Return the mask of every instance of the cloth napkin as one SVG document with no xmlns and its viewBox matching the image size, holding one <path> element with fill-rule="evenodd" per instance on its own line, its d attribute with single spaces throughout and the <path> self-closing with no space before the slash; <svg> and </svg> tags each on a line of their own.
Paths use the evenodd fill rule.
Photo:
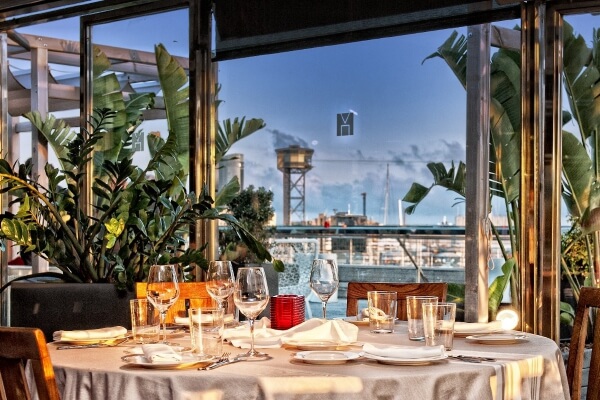
<svg viewBox="0 0 600 400">
<path fill-rule="evenodd" d="M 458 333 L 478 332 L 486 333 L 490 333 L 502 330 L 502 321 L 490 321 L 492 322 L 480 323 L 473 323 L 459 322 L 455 322 L 454 327 L 454 331 Z"/>
<path fill-rule="evenodd" d="M 116 326 L 112 327 L 109 327 L 97 329 L 83 330 L 61 331 L 57 331 L 53 333 L 53 341 L 70 340 L 102 339 L 109 339 L 124 336 L 127 334 L 127 329 L 121 326 Z"/>
<path fill-rule="evenodd" d="M 142 350 L 145 358 L 152 363 L 169 363 L 178 362 L 182 361 L 182 356 L 169 346 L 161 343 L 155 344 L 148 344 L 142 346 Z"/>
<path fill-rule="evenodd" d="M 357 341 L 358 333 L 358 327 L 350 323 L 340 320 L 326 321 L 316 318 L 310 319 L 296 326 L 284 331 L 272 329 L 270 327 L 270 320 L 266 317 L 255 323 L 255 328 L 254 332 L 255 340 L 255 347 L 260 348 L 271 348 L 280 347 L 284 344 L 293 341 L 327 341 L 349 343 Z M 224 339 L 236 347 L 249 348 L 251 339 L 248 325 L 238 327 L 224 330 Z"/>
<path fill-rule="evenodd" d="M 417 347 L 411 346 L 398 346 L 377 344 L 365 343 L 363 346 L 363 352 L 369 354 L 382 357 L 397 358 L 407 359 L 428 358 L 438 357 L 445 354 L 444 346 L 421 346 Z"/>
</svg>

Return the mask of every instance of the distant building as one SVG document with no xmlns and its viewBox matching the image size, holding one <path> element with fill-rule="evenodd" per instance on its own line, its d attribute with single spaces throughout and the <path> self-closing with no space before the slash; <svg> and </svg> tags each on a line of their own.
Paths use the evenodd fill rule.
<svg viewBox="0 0 600 400">
<path fill-rule="evenodd" d="M 223 156 L 219 163 L 217 170 L 217 192 L 235 176 L 237 176 L 241 188 L 244 189 L 244 156 L 240 153 L 234 153 L 234 154 Z"/>
</svg>

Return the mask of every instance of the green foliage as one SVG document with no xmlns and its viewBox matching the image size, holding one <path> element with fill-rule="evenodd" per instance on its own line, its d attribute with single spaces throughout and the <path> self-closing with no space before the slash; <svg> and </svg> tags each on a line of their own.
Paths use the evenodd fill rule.
<svg viewBox="0 0 600 400">
<path fill-rule="evenodd" d="M 234 217 L 261 243 L 265 244 L 273 232 L 273 228 L 267 226 L 275 214 L 272 206 L 273 196 L 273 192 L 262 187 L 255 189 L 252 185 L 240 191 L 235 197 L 230 198 L 228 204 Z M 248 252 L 248 248 L 232 230 L 224 230 L 220 233 L 219 244 L 221 252 L 228 260 L 236 261 L 241 263 L 248 262 L 257 262 L 252 254 Z"/>
<path fill-rule="evenodd" d="M 101 75 L 110 66 L 101 53 L 97 54 L 98 64 L 93 65 L 97 77 L 94 87 L 94 103 L 115 107 L 95 109 L 89 120 L 89 130 L 83 127 L 76 133 L 63 122 L 50 115 L 45 119 L 36 111 L 24 115 L 46 138 L 59 157 L 60 169 L 46 164 L 47 188 L 31 177 L 31 163 L 10 165 L 5 159 L 0 159 L 0 192 L 9 194 L 20 207 L 15 215 L 7 211 L 0 216 L 0 239 L 2 248 L 6 248 L 6 240 L 10 240 L 24 251 L 35 253 L 62 271 L 62 279 L 74 282 L 116 282 L 119 288 L 132 287 L 134 282 L 145 280 L 150 264 L 167 262 L 207 267 L 203 253 L 208 243 L 195 249 L 187 248 L 190 227 L 203 221 L 222 220 L 259 260 L 273 261 L 275 268 L 282 267 L 238 220 L 228 213 L 226 204 L 239 189 L 237 180 L 231 182 L 221 191 L 230 195 L 213 201 L 206 186 L 199 195 L 186 191 L 189 144 L 187 78 L 183 70 L 159 44 L 156 48 L 157 63 L 169 121 L 169 134 L 166 140 L 153 133 L 147 135 L 152 157 L 144 169 L 133 165 L 132 137 L 140 123 L 142 110 L 152 105 L 152 96 L 135 96 L 124 101 L 114 74 Z M 93 171 L 92 191 L 95 199 L 93 208 L 88 215 L 82 203 L 88 168 Z"/>
</svg>

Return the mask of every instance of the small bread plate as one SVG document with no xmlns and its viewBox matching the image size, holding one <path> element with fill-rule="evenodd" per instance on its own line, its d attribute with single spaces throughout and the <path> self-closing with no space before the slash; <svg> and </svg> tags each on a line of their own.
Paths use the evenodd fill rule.
<svg viewBox="0 0 600 400">
<path fill-rule="evenodd" d="M 200 358 L 189 354 L 182 354 L 182 361 L 164 362 L 150 362 L 144 355 L 136 354 L 122 356 L 120 360 L 124 361 L 126 366 L 154 369 L 183 369 L 208 365 L 215 360 L 215 356 L 209 356 L 204 358 Z"/>
<path fill-rule="evenodd" d="M 295 354 L 294 359 L 302 361 L 306 363 L 313 364 L 325 364 L 329 365 L 336 364 L 342 364 L 360 357 L 359 353 L 354 352 L 332 351 L 303 351 Z"/>
<path fill-rule="evenodd" d="M 351 323 L 358 326 L 365 326 L 369 325 L 369 321 L 368 317 L 360 319 L 359 317 L 353 316 L 349 316 L 351 317 L 345 317 L 340 319 L 344 321 Z"/>
<path fill-rule="evenodd" d="M 317 341 L 301 340 L 303 341 L 295 340 L 291 340 L 284 343 L 286 344 L 284 345 L 294 347 L 300 350 L 311 351 L 324 351 L 345 350 L 354 343 L 339 342 L 327 341 Z"/>
<path fill-rule="evenodd" d="M 503 334 L 490 334 L 467 336 L 466 341 L 482 344 L 498 345 L 513 344 L 523 343 L 528 341 L 526 335 L 520 334 L 510 334 L 507 333 Z"/>
<path fill-rule="evenodd" d="M 420 365 L 426 365 L 440 362 L 444 361 L 448 358 L 448 354 L 444 354 L 437 356 L 433 357 L 419 358 L 407 358 L 385 357 L 362 352 L 360 355 L 365 358 L 372 359 L 382 364 L 397 365 L 413 366 Z"/>
<path fill-rule="evenodd" d="M 486 330 L 472 330 L 470 331 L 466 331 L 454 332 L 454 337 L 461 338 L 465 338 L 469 336 L 479 336 L 496 334 L 501 333 L 504 331 L 502 330 L 492 330 L 494 331 Z"/>
</svg>

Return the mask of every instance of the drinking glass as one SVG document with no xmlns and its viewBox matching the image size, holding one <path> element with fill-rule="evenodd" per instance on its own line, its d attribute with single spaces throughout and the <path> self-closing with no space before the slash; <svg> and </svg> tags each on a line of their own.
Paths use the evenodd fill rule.
<svg viewBox="0 0 600 400">
<path fill-rule="evenodd" d="M 177 300 L 179 296 L 178 273 L 176 265 L 151 265 L 149 272 L 146 295 L 149 301 L 159 310 L 160 320 L 160 324 L 162 328 L 162 343 L 168 344 L 166 330 L 166 315 L 168 310 Z"/>
<path fill-rule="evenodd" d="M 234 302 L 240 311 L 248 318 L 251 337 L 251 347 L 248 352 L 239 356 L 242 359 L 251 361 L 268 359 L 270 357 L 266 354 L 255 350 L 254 345 L 254 323 L 256 318 L 266 307 L 269 301 L 269 295 L 268 288 L 264 271 L 262 267 L 243 267 L 238 269 L 234 292 Z"/>
<path fill-rule="evenodd" d="M 208 266 L 206 280 L 206 287 L 209 294 L 213 299 L 217 301 L 219 308 L 225 309 L 225 300 L 233 293 L 235 281 L 232 265 L 230 261 L 211 261 Z"/>
<path fill-rule="evenodd" d="M 338 268 L 335 260 L 327 259 L 317 259 L 313 261 L 310 276 L 310 286 L 312 290 L 320 299 L 322 303 L 322 307 L 323 319 L 326 319 L 326 307 L 329 299 L 337 290 L 339 285 Z"/>
</svg>

